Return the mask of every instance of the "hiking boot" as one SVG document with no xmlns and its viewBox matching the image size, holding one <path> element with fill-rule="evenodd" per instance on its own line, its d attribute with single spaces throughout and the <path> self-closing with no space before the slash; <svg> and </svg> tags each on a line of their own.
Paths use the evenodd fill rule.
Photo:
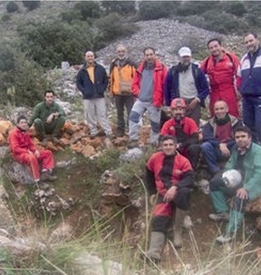
<svg viewBox="0 0 261 275">
<path fill-rule="evenodd" d="M 42 182 L 47 181 L 51 182 L 57 180 L 57 177 L 52 175 L 48 172 L 43 172 L 40 178 L 40 179 Z"/>
<path fill-rule="evenodd" d="M 218 213 L 216 214 L 209 214 L 209 218 L 214 221 L 229 221 L 229 214 L 227 213 Z"/>
<path fill-rule="evenodd" d="M 224 234 L 226 235 L 220 235 L 220 236 L 216 238 L 216 241 L 221 244 L 225 244 L 231 242 L 232 240 L 232 236 L 228 234 Z"/>
<path fill-rule="evenodd" d="M 128 149 L 139 148 L 139 145 L 138 140 L 130 140 L 128 146 L 127 147 Z"/>
</svg>

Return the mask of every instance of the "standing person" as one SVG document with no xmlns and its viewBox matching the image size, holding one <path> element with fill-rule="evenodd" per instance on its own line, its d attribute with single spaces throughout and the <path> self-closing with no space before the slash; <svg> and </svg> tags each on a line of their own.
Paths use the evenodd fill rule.
<svg viewBox="0 0 261 275">
<path fill-rule="evenodd" d="M 112 137 L 112 130 L 110 126 L 109 121 L 107 116 L 106 103 L 104 96 L 106 90 L 108 85 L 108 79 L 106 71 L 104 67 L 94 61 L 94 53 L 88 50 L 85 55 L 86 64 L 82 67 L 78 73 L 76 81 L 77 88 L 82 92 L 83 98 L 85 117 L 89 127 L 90 131 L 90 136 L 94 137 L 98 135 L 97 121 L 103 129 L 107 137 Z"/>
<path fill-rule="evenodd" d="M 235 54 L 226 52 L 223 48 L 219 39 L 215 38 L 208 41 L 207 45 L 211 55 L 202 61 L 200 66 L 203 71 L 208 75 L 211 90 L 210 95 L 210 112 L 212 117 L 214 114 L 214 109 L 213 111 L 214 103 L 218 100 L 224 100 L 228 105 L 230 114 L 236 117 L 239 117 L 238 100 L 239 94 L 236 88 L 236 78 L 238 67 L 240 62 Z"/>
<path fill-rule="evenodd" d="M 55 95 L 54 91 L 50 90 L 46 90 L 44 93 L 45 100 L 43 102 L 39 103 L 34 107 L 32 115 L 28 124 L 30 128 L 33 124 L 44 146 L 46 146 L 49 138 L 46 136 L 49 134 L 55 143 L 60 144 L 60 140 L 59 140 L 61 132 L 62 127 L 63 127 L 66 120 L 65 113 L 61 106 L 54 101 Z"/>
<path fill-rule="evenodd" d="M 184 223 L 184 219 L 190 204 L 190 188 L 194 187 L 193 172 L 190 163 L 185 157 L 176 152 L 176 139 L 172 136 L 163 136 L 161 143 L 162 150 L 151 155 L 146 167 L 146 179 L 148 192 L 151 196 L 156 194 L 156 204 L 153 210 L 152 227 L 149 250 L 146 252 L 146 256 L 153 261 L 159 261 L 161 257 L 161 253 L 165 244 L 167 232 L 172 220 L 172 215 L 175 215 L 174 228 L 174 236 L 173 243 L 176 248 L 182 247 L 182 228 Z"/>
<path fill-rule="evenodd" d="M 150 136 L 150 143 L 155 145 L 158 141 L 160 127 L 161 109 L 160 109 L 163 103 L 164 91 L 164 83 L 167 72 L 167 68 L 157 59 L 156 60 L 155 49 L 151 47 L 148 47 L 143 50 L 144 56 L 144 60 L 135 73 L 132 85 L 132 93 L 137 99 L 134 104 L 130 114 L 129 123 L 130 130 L 129 133 L 130 140 L 128 148 L 133 148 L 138 147 L 138 138 L 139 122 L 140 118 L 145 112 L 147 110 L 149 115 L 151 127 Z"/>
<path fill-rule="evenodd" d="M 192 58 L 192 53 L 190 48 L 186 47 L 182 47 L 178 52 L 180 61 L 177 65 L 170 68 L 167 75 L 165 83 L 165 98 L 166 106 L 170 106 L 171 102 L 174 98 L 183 98 L 186 102 L 187 105 L 186 116 L 194 119 L 198 126 L 200 121 L 201 113 L 201 106 L 205 107 L 204 99 L 209 95 L 209 89 L 205 74 L 203 72 L 197 65 L 191 62 Z"/>
<path fill-rule="evenodd" d="M 41 150 L 37 150 L 28 131 L 28 124 L 27 120 L 25 116 L 20 116 L 17 120 L 17 126 L 9 132 L 8 141 L 9 139 L 9 145 L 13 158 L 18 162 L 30 166 L 32 173 L 33 179 L 36 184 L 42 183 L 45 181 L 53 181 L 57 179 L 57 177 L 52 175 L 52 173 L 54 166 L 54 160 L 53 155 L 51 151 L 46 149 Z M 40 176 L 40 174 L 39 164 L 41 164 L 42 172 Z"/>
<path fill-rule="evenodd" d="M 228 221 L 224 234 L 220 235 L 216 240 L 220 243 L 225 243 L 229 242 L 236 237 L 236 232 L 241 226 L 244 216 L 245 207 L 248 202 L 252 201 L 261 196 L 261 186 L 260 182 L 261 174 L 261 147 L 258 145 L 252 142 L 250 129 L 244 125 L 235 129 L 235 138 L 236 146 L 233 148 L 231 156 L 225 167 L 225 171 L 230 171 L 234 169 L 240 172 L 242 179 L 241 184 L 233 188 L 229 188 L 229 184 L 234 183 L 236 178 L 234 175 L 231 183 L 227 177 L 223 178 L 214 177 L 210 182 L 210 194 L 216 213 L 208 215 L 210 219 L 216 221 Z M 227 197 L 233 197 L 231 208 L 227 205 Z"/>
<path fill-rule="evenodd" d="M 256 34 L 254 33 L 248 33 L 244 38 L 245 45 L 248 51 L 241 60 L 241 66 L 238 72 L 239 77 L 238 81 L 239 91 L 241 92 L 243 100 L 243 118 L 244 122 L 250 129 L 252 133 L 253 140 L 260 143 L 261 141 L 261 77 L 261 50 L 260 43 Z"/>
<path fill-rule="evenodd" d="M 110 91 L 114 98 L 116 108 L 117 112 L 117 124 L 118 126 L 117 131 L 117 135 L 121 137 L 125 135 L 125 131 L 126 127 L 124 117 L 124 106 L 126 109 L 128 118 L 135 100 L 131 91 L 131 86 L 134 75 L 136 68 L 136 66 L 133 61 L 129 58 L 126 46 L 120 43 L 117 47 L 117 58 L 112 61 L 110 67 Z"/>
</svg>

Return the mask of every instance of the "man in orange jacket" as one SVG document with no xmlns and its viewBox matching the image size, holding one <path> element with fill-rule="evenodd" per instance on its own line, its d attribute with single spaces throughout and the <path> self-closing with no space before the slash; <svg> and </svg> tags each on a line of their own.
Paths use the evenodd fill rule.
<svg viewBox="0 0 261 275">
<path fill-rule="evenodd" d="M 53 181 L 57 179 L 57 177 L 51 174 L 54 167 L 54 160 L 53 155 L 51 151 L 46 149 L 41 150 L 37 150 L 28 132 L 28 122 L 25 116 L 19 116 L 17 122 L 17 126 L 9 132 L 9 144 L 12 155 L 15 160 L 20 163 L 30 166 L 32 172 L 33 178 L 36 184 L 42 183 L 45 181 Z M 42 169 L 42 173 L 40 176 L 39 167 L 39 163 L 41 163 Z"/>
<path fill-rule="evenodd" d="M 225 101 L 228 105 L 230 114 L 236 117 L 239 117 L 238 100 L 239 94 L 236 88 L 236 78 L 238 67 L 240 63 L 239 58 L 235 54 L 226 52 L 224 50 L 219 39 L 215 38 L 208 41 L 207 45 L 211 55 L 201 62 L 200 68 L 208 75 L 211 90 L 210 97 L 210 108 L 211 116 L 214 116 L 214 105 L 216 101 L 221 100 Z"/>
</svg>

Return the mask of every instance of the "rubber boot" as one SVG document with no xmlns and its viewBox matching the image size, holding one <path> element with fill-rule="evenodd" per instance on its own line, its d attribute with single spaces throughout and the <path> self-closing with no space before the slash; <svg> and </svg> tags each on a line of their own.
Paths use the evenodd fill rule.
<svg viewBox="0 0 261 275">
<path fill-rule="evenodd" d="M 165 234 L 161 232 L 151 232 L 151 237 L 149 250 L 147 251 L 146 255 L 150 260 L 155 262 L 159 262 L 161 258 L 161 254 L 164 246 L 165 244 Z"/>
<path fill-rule="evenodd" d="M 184 222 L 184 219 L 187 213 L 188 212 L 177 208 L 175 214 L 175 219 L 173 229 L 174 236 L 173 240 L 173 244 L 175 248 L 181 248 L 182 246 L 182 234 Z"/>
</svg>

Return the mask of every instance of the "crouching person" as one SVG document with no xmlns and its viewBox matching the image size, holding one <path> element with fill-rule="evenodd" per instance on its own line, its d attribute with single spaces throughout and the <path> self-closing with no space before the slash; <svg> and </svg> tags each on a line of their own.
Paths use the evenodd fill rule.
<svg viewBox="0 0 261 275">
<path fill-rule="evenodd" d="M 177 153 L 176 148 L 177 142 L 174 136 L 167 135 L 167 136 L 162 137 L 161 143 L 162 151 L 157 152 L 152 155 L 149 160 L 146 167 L 147 187 L 149 195 L 157 194 L 156 197 L 157 198 L 153 212 L 152 225 L 151 224 L 152 230 L 150 240 L 150 245 L 149 249 L 146 253 L 146 256 L 153 261 L 159 261 L 161 258 L 161 253 L 165 244 L 166 236 L 167 232 L 172 221 L 172 215 L 175 215 L 174 229 L 174 236 L 173 245 L 178 248 L 182 246 L 182 240 L 181 236 L 183 223 L 186 212 L 189 208 L 190 200 L 190 188 L 193 188 L 194 184 L 192 167 L 188 159 Z"/>
<path fill-rule="evenodd" d="M 28 122 L 25 116 L 19 116 L 17 122 L 17 126 L 9 132 L 9 144 L 12 155 L 15 160 L 20 163 L 30 166 L 32 172 L 33 178 L 36 184 L 43 183 L 46 181 L 53 181 L 57 179 L 57 177 L 51 174 L 54 167 L 54 160 L 53 155 L 51 151 L 46 149 L 41 150 L 37 150 L 28 132 Z M 42 167 L 42 174 L 40 175 L 39 162 Z"/>
<path fill-rule="evenodd" d="M 236 231 L 240 228 L 244 215 L 245 206 L 249 202 L 261 196 L 261 186 L 260 182 L 261 176 L 261 147 L 258 145 L 252 142 L 251 131 L 246 126 L 239 126 L 235 131 L 235 140 L 236 144 L 232 151 L 232 153 L 225 167 L 226 172 L 219 176 L 215 176 L 210 182 L 210 193 L 216 214 L 210 214 L 209 218 L 215 221 L 228 221 L 226 228 L 225 233 L 220 236 L 216 239 L 219 243 L 226 243 L 231 241 L 235 236 Z M 232 196 L 232 205 L 230 210 L 227 204 L 227 198 Z M 240 174 L 236 173 L 235 170 L 241 173 Z"/>
</svg>

